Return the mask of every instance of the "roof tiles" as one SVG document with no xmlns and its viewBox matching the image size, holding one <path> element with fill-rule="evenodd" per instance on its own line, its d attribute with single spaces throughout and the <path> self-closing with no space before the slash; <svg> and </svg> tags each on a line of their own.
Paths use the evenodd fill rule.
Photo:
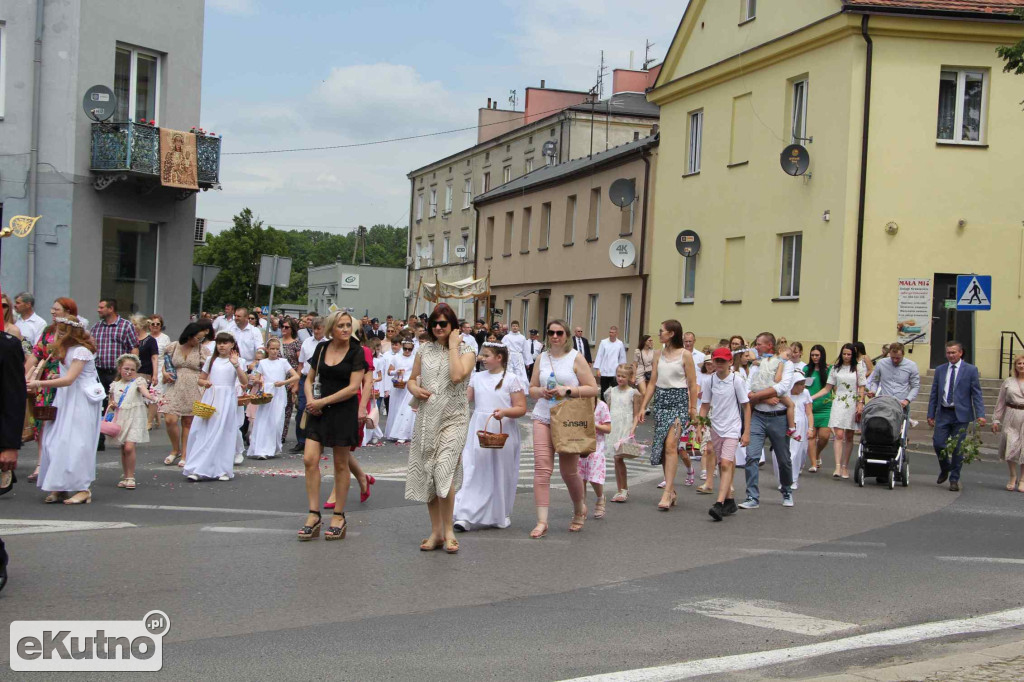
<svg viewBox="0 0 1024 682">
<path fill-rule="evenodd" d="M 961 14 L 965 13 L 976 14 L 1010 14 L 1016 9 L 1020 8 L 1024 9 L 1024 0 L 844 0 L 845 4 L 851 8 L 904 9 L 929 12 Z"/>
</svg>

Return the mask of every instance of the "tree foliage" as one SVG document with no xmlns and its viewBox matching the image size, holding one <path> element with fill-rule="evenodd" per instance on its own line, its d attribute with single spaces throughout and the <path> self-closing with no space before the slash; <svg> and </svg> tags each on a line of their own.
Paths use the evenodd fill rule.
<svg viewBox="0 0 1024 682">
<path fill-rule="evenodd" d="M 266 225 L 246 207 L 234 217 L 232 227 L 216 235 L 209 235 L 206 244 L 195 249 L 193 260 L 195 264 L 218 265 L 222 270 L 206 291 L 203 305 L 206 310 L 220 309 L 226 303 L 267 305 L 270 287 L 257 285 L 261 254 L 274 254 L 293 258 L 289 287 L 275 289 L 275 305 L 289 303 L 305 305 L 307 298 L 307 267 L 325 265 L 338 261 L 351 262 L 356 239 L 355 234 L 335 234 L 317 230 L 285 231 Z M 366 263 L 378 266 L 404 267 L 407 248 L 407 228 L 379 224 L 369 228 L 366 240 Z M 198 287 L 193 286 L 192 310 L 198 309 L 199 301 Z M 356 262 L 361 262 L 362 250 Z"/>
<path fill-rule="evenodd" d="M 1004 72 L 1012 72 L 1017 75 L 1024 75 L 1024 38 L 1012 46 L 1001 46 L 996 48 L 997 55 L 1005 61 Z M 1017 8 L 1014 13 L 1019 19 L 1024 19 L 1024 8 Z"/>
</svg>

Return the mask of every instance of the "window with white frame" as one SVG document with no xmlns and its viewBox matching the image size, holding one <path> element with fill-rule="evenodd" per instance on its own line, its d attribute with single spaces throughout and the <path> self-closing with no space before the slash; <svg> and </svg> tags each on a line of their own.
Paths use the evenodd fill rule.
<svg viewBox="0 0 1024 682">
<path fill-rule="evenodd" d="M 6 41 L 7 37 L 5 24 L 0 20 L 0 120 L 4 115 L 4 108 L 6 81 L 5 75 L 6 69 Z"/>
<path fill-rule="evenodd" d="M 800 281 L 802 238 L 802 232 L 780 236 L 782 241 L 780 291 L 779 298 L 798 298 L 800 293 Z"/>
<path fill-rule="evenodd" d="M 421 193 L 417 195 L 416 208 L 415 219 L 418 221 L 422 220 L 423 215 L 424 195 Z"/>
<path fill-rule="evenodd" d="M 442 263 L 446 265 L 449 261 L 450 237 L 445 235 L 443 239 L 442 252 Z"/>
<path fill-rule="evenodd" d="M 484 193 L 490 190 L 490 173 L 486 171 L 483 175 L 481 182 L 481 193 Z"/>
<path fill-rule="evenodd" d="M 447 184 L 446 188 L 445 207 L 445 213 L 451 213 L 453 206 L 453 188 L 452 184 Z"/>
<path fill-rule="evenodd" d="M 472 178 L 466 178 L 464 182 L 464 188 L 463 192 L 464 196 L 462 208 L 466 209 L 470 208 L 471 204 L 472 196 Z"/>
<path fill-rule="evenodd" d="M 699 110 L 691 113 L 689 116 L 689 144 L 687 164 L 687 174 L 692 174 L 699 173 L 701 168 L 701 159 L 703 116 L 703 110 Z"/>
<path fill-rule="evenodd" d="M 423 246 L 421 238 L 417 238 L 416 241 L 414 253 L 414 267 L 418 269 L 421 267 L 421 260 L 423 256 Z"/>
<path fill-rule="evenodd" d="M 532 157 L 525 160 L 525 171 L 527 174 L 533 171 L 534 167 L 534 160 Z"/>
<path fill-rule="evenodd" d="M 529 323 L 530 301 L 527 299 L 523 299 L 521 303 L 521 315 L 520 320 L 524 329 L 529 329 L 530 321 Z"/>
<path fill-rule="evenodd" d="M 593 343 L 597 339 L 598 323 L 598 294 L 590 294 L 588 297 L 589 309 L 588 332 L 588 339 Z"/>
<path fill-rule="evenodd" d="M 806 78 L 792 82 L 792 105 L 791 136 L 791 142 L 802 144 L 807 138 L 807 124 L 806 120 L 807 112 L 808 80 Z"/>
<path fill-rule="evenodd" d="M 957 70 L 943 69 L 940 74 L 937 131 L 937 137 L 939 141 L 969 144 L 983 144 L 983 128 L 987 104 L 987 71 L 964 69 Z"/>
<path fill-rule="evenodd" d="M 115 56 L 114 90 L 117 100 L 114 120 L 121 122 L 127 121 L 146 122 L 152 120 L 159 126 L 158 107 L 159 103 L 160 71 L 160 56 L 152 52 L 126 46 L 117 46 Z"/>
<path fill-rule="evenodd" d="M 566 295 L 564 298 L 565 304 L 565 315 L 564 320 L 571 328 L 573 321 L 574 296 L 570 295 Z"/>
<path fill-rule="evenodd" d="M 748 21 L 756 18 L 757 0 L 741 0 L 742 4 L 742 21 Z"/>
<path fill-rule="evenodd" d="M 503 184 L 510 182 L 511 178 L 511 165 L 507 165 L 503 167 Z"/>
<path fill-rule="evenodd" d="M 690 302 L 694 301 L 695 287 L 695 281 L 698 256 L 683 257 L 681 289 L 681 302 Z"/>
<path fill-rule="evenodd" d="M 437 188 L 431 188 L 429 198 L 429 217 L 432 218 L 437 215 Z"/>
</svg>

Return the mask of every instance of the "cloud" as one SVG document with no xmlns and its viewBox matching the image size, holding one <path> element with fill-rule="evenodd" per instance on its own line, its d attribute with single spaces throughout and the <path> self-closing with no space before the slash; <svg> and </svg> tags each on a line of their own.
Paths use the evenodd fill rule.
<svg viewBox="0 0 1024 682">
<path fill-rule="evenodd" d="M 255 13 L 256 9 L 256 0 L 207 0 L 207 5 L 213 9 L 220 12 L 233 15 L 250 15 Z"/>
</svg>

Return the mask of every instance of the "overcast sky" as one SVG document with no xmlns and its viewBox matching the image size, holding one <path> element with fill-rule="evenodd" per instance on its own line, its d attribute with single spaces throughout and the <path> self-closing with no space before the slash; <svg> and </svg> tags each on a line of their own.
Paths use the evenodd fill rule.
<svg viewBox="0 0 1024 682">
<path fill-rule="evenodd" d="M 637 69 L 643 59 L 645 39 L 653 40 L 652 56 L 662 59 L 684 10 L 686 0 L 488 0 L 484 2 L 307 0 L 300 3 L 269 0 L 206 0 L 201 126 L 224 136 L 223 153 L 349 144 L 476 126 L 477 110 L 492 96 L 506 109 L 509 90 L 517 89 L 521 110 L 525 88 L 545 79 L 548 87 L 585 90 L 593 85 L 602 48 L 609 68 L 627 68 L 631 49 Z M 408 171 L 476 143 L 476 131 L 472 130 L 416 140 L 345 149 L 295 153 L 223 156 L 221 170 L 222 191 L 200 194 L 198 216 L 209 218 L 212 231 L 226 228 L 232 216 L 247 206 L 270 224 L 303 226 L 408 225 Z M 610 70 L 605 86 L 610 93 Z"/>
</svg>

